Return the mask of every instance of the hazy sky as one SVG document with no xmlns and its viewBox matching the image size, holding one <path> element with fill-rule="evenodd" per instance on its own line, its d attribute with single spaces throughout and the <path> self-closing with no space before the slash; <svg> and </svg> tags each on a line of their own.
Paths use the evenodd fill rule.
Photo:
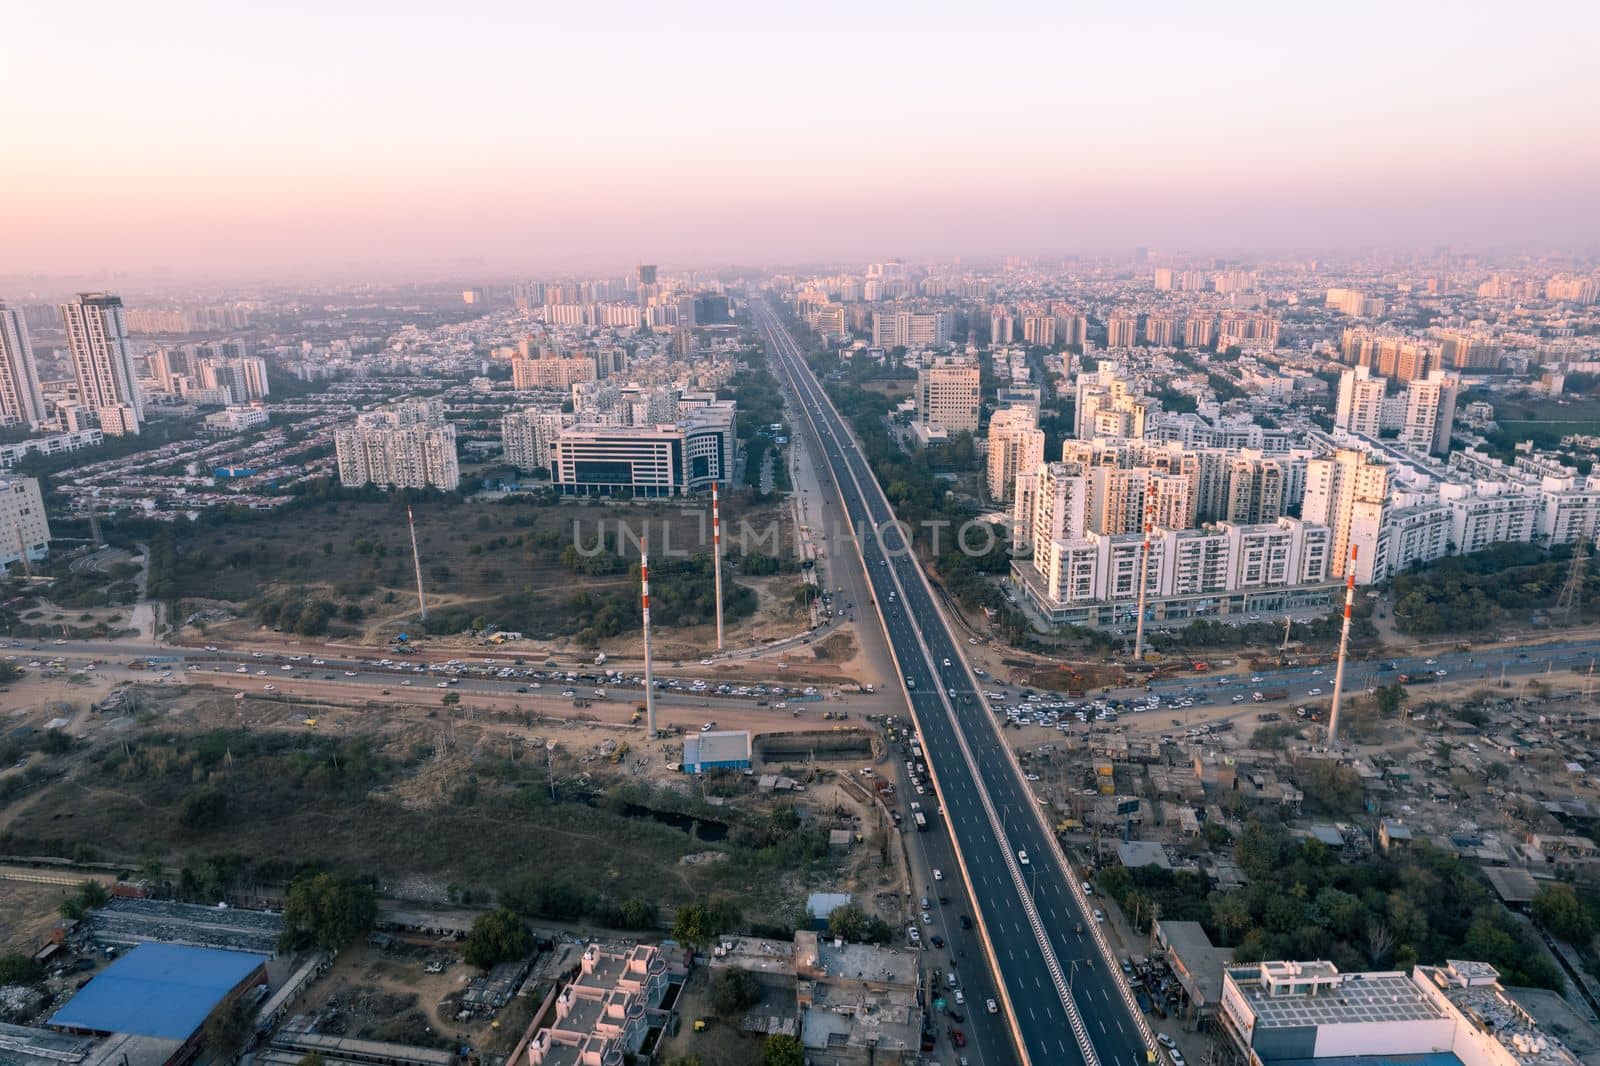
<svg viewBox="0 0 1600 1066">
<path fill-rule="evenodd" d="M 224 274 L 381 269 L 388 273 L 530 272 L 653 261 L 670 264 L 1084 251 L 1128 246 L 1255 247 L 1593 242 L 1600 238 L 1599 3 L 1575 2 L 1117 3 L 770 2 L 359 1 L 13 3 L 0 31 L 0 273 L 168 268 Z"/>
</svg>

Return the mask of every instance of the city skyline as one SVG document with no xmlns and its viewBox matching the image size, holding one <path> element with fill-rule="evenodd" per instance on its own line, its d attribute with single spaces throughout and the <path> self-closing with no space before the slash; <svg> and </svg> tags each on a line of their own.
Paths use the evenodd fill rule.
<svg viewBox="0 0 1600 1066">
<path fill-rule="evenodd" d="M 973 21 L 955 5 L 855 9 L 833 3 L 774 13 L 715 3 L 666 11 L 628 4 L 610 19 L 493 4 L 441 18 L 414 4 L 218 13 L 195 4 L 164 3 L 132 11 L 99 4 L 67 14 L 34 5 L 16 14 L 0 52 L 0 78 L 15 107 L 0 196 L 25 210 L 0 213 L 0 274 L 168 270 L 231 277 L 447 274 L 582 269 L 630 261 L 645 247 L 662 261 L 704 263 L 1091 251 L 1133 247 L 1312 248 L 1543 244 L 1585 248 L 1600 238 L 1600 148 L 1583 109 L 1597 82 L 1580 49 L 1600 31 L 1600 14 L 1579 4 L 1531 4 L 1513 21 L 1487 6 L 1399 9 L 1357 4 L 1319 20 L 1271 5 L 1238 4 L 1221 13 L 1169 6 L 1146 17 L 1018 4 Z"/>
</svg>

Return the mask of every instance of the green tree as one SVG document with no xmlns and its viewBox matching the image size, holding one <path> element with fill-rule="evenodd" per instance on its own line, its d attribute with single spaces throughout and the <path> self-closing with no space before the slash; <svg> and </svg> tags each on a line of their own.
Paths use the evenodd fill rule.
<svg viewBox="0 0 1600 1066">
<path fill-rule="evenodd" d="M 796 1037 L 780 1033 L 769 1036 L 764 1045 L 763 1050 L 762 1066 L 804 1066 L 805 1059 L 803 1045 Z"/>
<path fill-rule="evenodd" d="M 11 985 L 29 985 L 41 980 L 44 972 L 30 956 L 20 953 L 10 953 L 0 957 L 0 986 Z"/>
<path fill-rule="evenodd" d="M 1408 698 L 1407 690 L 1398 681 L 1390 685 L 1380 687 L 1374 692 L 1378 709 L 1384 717 L 1393 717 L 1398 714 L 1404 701 Z"/>
<path fill-rule="evenodd" d="M 471 965 L 487 970 L 500 963 L 523 958 L 532 952 L 534 945 L 531 931 L 518 915 L 504 907 L 478 916 L 474 921 L 463 948 L 463 958 Z"/>
<path fill-rule="evenodd" d="M 284 939 L 288 948 L 293 949 L 314 945 L 326 951 L 337 951 L 371 929 L 376 919 L 377 911 L 375 892 L 370 884 L 322 873 L 299 878 L 289 887 L 284 912 Z"/>
<path fill-rule="evenodd" d="M 830 936 L 837 937 L 852 942 L 860 942 L 865 939 L 868 925 L 867 915 L 860 906 L 852 903 L 835 908 L 831 913 L 828 922 L 828 932 Z"/>
<path fill-rule="evenodd" d="M 1541 887 L 1532 901 L 1531 912 L 1535 920 L 1559 939 L 1575 944 L 1583 944 L 1593 932 L 1592 919 L 1569 885 L 1557 883 Z"/>
<path fill-rule="evenodd" d="M 740 1014 L 759 1001 L 761 997 L 760 982 L 748 971 L 737 968 L 729 968 L 720 972 L 712 981 L 711 998 L 713 1008 L 720 1016 L 729 1017 Z"/>
</svg>

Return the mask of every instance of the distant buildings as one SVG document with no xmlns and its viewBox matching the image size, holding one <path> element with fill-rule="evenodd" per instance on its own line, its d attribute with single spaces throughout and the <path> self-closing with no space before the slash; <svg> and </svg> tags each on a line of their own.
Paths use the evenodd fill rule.
<svg viewBox="0 0 1600 1066">
<path fill-rule="evenodd" d="M 26 321 L 22 312 L 0 301 L 0 427 L 23 427 L 36 430 L 46 420 L 44 403 Z"/>
<path fill-rule="evenodd" d="M 379 411 L 361 414 L 353 426 L 340 426 L 334 433 L 340 482 L 347 488 L 373 484 L 388 488 L 433 488 L 453 492 L 459 485 L 455 427 L 446 422 L 441 399 L 408 400 Z"/>
<path fill-rule="evenodd" d="M 955 315 L 949 311 L 919 312 L 901 310 L 874 312 L 872 322 L 872 345 L 887 348 L 949 345 L 954 327 Z"/>
<path fill-rule="evenodd" d="M 1121 376 L 1119 369 L 1114 363 L 1102 362 L 1095 372 L 1079 375 L 1076 382 L 1075 435 L 1079 440 L 1100 437 L 1144 437 L 1148 419 L 1155 409 L 1151 402 L 1136 394 L 1131 384 Z"/>
<path fill-rule="evenodd" d="M 1349 317 L 1377 317 L 1383 315 L 1386 309 L 1386 303 L 1381 298 L 1369 297 L 1358 290 L 1339 288 L 1330 288 L 1326 294 L 1326 305 Z"/>
<path fill-rule="evenodd" d="M 0 566 L 7 569 L 25 559 L 31 561 L 46 557 L 51 536 L 43 505 L 39 482 L 34 478 L 0 477 Z"/>
<path fill-rule="evenodd" d="M 513 360 L 513 386 L 519 390 L 548 389 L 567 390 L 578 382 L 594 380 L 597 375 L 595 360 L 587 357 L 542 356 L 538 358 L 521 358 Z"/>
<path fill-rule="evenodd" d="M 562 412 L 559 408 L 527 408 L 507 413 L 502 421 L 502 436 L 505 462 L 524 472 L 550 469 L 551 443 L 564 429 L 573 424 L 573 416 Z"/>
<path fill-rule="evenodd" d="M 103 293 L 85 293 L 60 308 L 65 324 L 76 382 L 78 403 L 95 414 L 101 430 L 108 436 L 139 434 L 144 414 L 143 400 L 139 391 L 123 318 L 123 306 L 120 297 Z"/>
<path fill-rule="evenodd" d="M 205 416 L 204 427 L 208 432 L 223 433 L 236 433 L 266 425 L 270 422 L 268 411 L 264 407 L 246 406 L 229 406 L 225 410 Z"/>
</svg>

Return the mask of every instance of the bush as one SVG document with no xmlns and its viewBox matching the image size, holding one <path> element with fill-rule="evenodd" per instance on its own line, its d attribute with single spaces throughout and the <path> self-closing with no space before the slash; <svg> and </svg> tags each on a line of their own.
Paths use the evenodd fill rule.
<svg viewBox="0 0 1600 1066">
<path fill-rule="evenodd" d="M 754 976 L 747 971 L 736 968 L 730 968 L 721 972 L 713 979 L 711 993 L 712 1005 L 717 1014 L 726 1017 L 738 1015 L 757 1003 L 761 997 L 760 985 Z"/>
<path fill-rule="evenodd" d="M 330 951 L 336 951 L 370 930 L 376 919 L 377 910 L 375 893 L 371 885 L 322 873 L 299 878 L 289 888 L 284 913 L 285 931 L 283 935 L 286 947 L 292 950 L 311 945 Z"/>
</svg>

